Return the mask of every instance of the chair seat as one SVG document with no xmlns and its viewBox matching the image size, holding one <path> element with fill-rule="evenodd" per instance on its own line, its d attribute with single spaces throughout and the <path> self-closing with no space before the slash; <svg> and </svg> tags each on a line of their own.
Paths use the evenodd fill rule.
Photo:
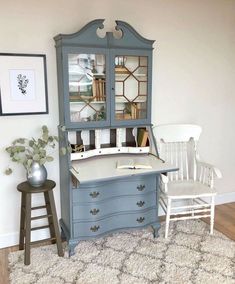
<svg viewBox="0 0 235 284">
<path fill-rule="evenodd" d="M 169 182 L 168 185 L 168 189 L 166 195 L 171 198 L 177 199 L 188 198 L 193 198 L 211 196 L 216 195 L 216 191 L 214 189 L 207 186 L 199 182 L 196 182 L 192 180 L 188 180 L 190 181 L 177 181 Z"/>
</svg>

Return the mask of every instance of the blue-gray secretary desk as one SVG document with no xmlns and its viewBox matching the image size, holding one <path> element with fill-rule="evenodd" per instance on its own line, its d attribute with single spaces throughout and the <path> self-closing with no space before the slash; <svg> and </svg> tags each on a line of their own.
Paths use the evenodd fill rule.
<svg viewBox="0 0 235 284">
<path fill-rule="evenodd" d="M 60 156 L 61 226 L 63 236 L 68 242 L 70 255 L 74 253 L 74 248 L 80 240 L 85 240 L 98 237 L 117 231 L 141 228 L 151 225 L 155 237 L 160 226 L 158 218 L 158 178 L 160 173 L 176 170 L 171 166 L 158 159 L 157 149 L 151 128 L 151 96 L 152 74 L 152 46 L 154 41 L 146 39 L 140 35 L 128 24 L 122 21 L 116 21 L 116 30 L 102 35 L 103 19 L 98 19 L 89 23 L 76 33 L 64 35 L 60 34 L 55 37 L 57 58 L 60 126 L 59 124 L 60 147 L 71 145 L 72 152 Z M 117 162 L 127 158 L 136 160 L 140 158 L 142 162 L 147 163 L 152 168 L 144 169 L 117 169 Z"/>
</svg>

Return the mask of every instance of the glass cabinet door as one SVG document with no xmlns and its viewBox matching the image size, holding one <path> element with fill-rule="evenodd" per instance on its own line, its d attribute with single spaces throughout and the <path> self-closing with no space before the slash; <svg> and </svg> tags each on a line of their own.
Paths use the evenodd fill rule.
<svg viewBox="0 0 235 284">
<path fill-rule="evenodd" d="M 68 72 L 69 94 L 69 102 L 70 120 L 71 122 L 82 123 L 86 122 L 90 123 L 95 122 L 102 122 L 106 121 L 107 117 L 106 83 L 106 59 L 105 54 L 96 54 L 92 53 L 88 54 L 82 53 L 68 53 Z"/>
<path fill-rule="evenodd" d="M 147 113 L 148 91 L 148 56 L 122 55 L 115 55 L 115 106 L 114 104 L 115 112 L 115 121 L 128 120 L 140 120 L 147 119 Z"/>
</svg>

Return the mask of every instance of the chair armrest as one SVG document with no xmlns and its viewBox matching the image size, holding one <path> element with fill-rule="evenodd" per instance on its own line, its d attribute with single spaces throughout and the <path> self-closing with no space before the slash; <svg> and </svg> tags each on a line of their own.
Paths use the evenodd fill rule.
<svg viewBox="0 0 235 284">
<path fill-rule="evenodd" d="M 160 176 L 162 183 L 166 184 L 170 181 L 169 180 L 168 176 L 164 175 L 165 174 L 160 174 Z"/>
<path fill-rule="evenodd" d="M 198 159 L 196 159 L 196 161 L 197 165 L 203 167 L 201 168 L 206 168 L 214 173 L 217 178 L 222 178 L 222 174 L 220 170 L 216 167 L 208 163 L 201 161 Z"/>
<path fill-rule="evenodd" d="M 160 192 L 164 194 L 166 193 L 168 189 L 168 185 L 169 179 L 166 175 L 162 174 L 160 174 Z"/>
</svg>

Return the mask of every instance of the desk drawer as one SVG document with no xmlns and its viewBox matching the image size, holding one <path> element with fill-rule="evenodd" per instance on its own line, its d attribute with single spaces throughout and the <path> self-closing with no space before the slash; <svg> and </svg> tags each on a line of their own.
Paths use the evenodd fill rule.
<svg viewBox="0 0 235 284">
<path fill-rule="evenodd" d="M 136 211 L 146 209 L 151 207 L 156 206 L 156 192 L 150 192 L 142 195 L 128 196 L 117 197 L 103 201 L 94 202 L 90 203 L 73 203 L 73 220 L 96 220 L 108 215 L 124 211 Z"/>
<path fill-rule="evenodd" d="M 156 175 L 145 175 L 143 176 L 135 177 L 131 177 L 123 179 L 117 179 L 109 181 L 92 184 L 85 184 L 87 185 L 80 184 L 80 187 L 72 190 L 73 202 L 95 202 L 114 197 L 130 195 L 144 194 L 148 192 L 156 190 Z"/>
<path fill-rule="evenodd" d="M 115 230 L 120 229 L 140 227 L 148 225 L 157 221 L 157 212 L 156 208 L 151 208 L 153 209 L 143 210 L 138 213 L 120 214 L 92 222 L 73 222 L 73 230 L 74 238 L 95 237 L 101 234 Z"/>
</svg>

